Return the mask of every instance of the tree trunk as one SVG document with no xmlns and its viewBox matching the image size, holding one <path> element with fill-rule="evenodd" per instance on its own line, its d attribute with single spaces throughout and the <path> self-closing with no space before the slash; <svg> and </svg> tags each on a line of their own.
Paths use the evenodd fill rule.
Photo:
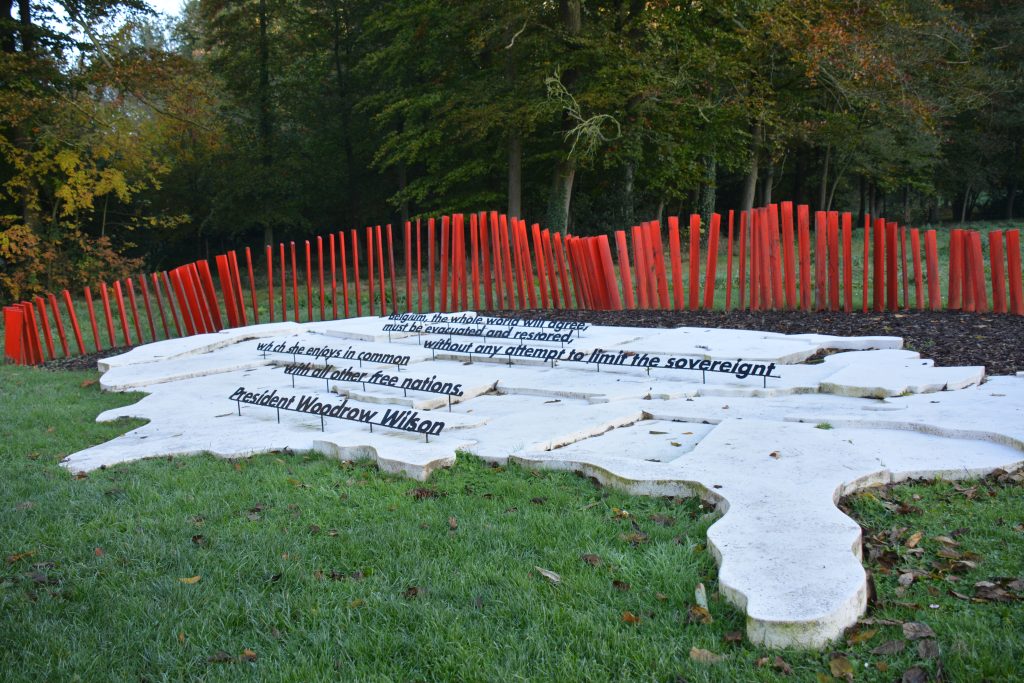
<svg viewBox="0 0 1024 683">
<path fill-rule="evenodd" d="M 567 233 L 569 221 L 569 212 L 574 178 L 576 170 L 576 162 L 574 158 L 561 160 L 556 163 L 551 193 L 549 200 L 547 215 L 547 223 L 551 229 L 560 231 L 563 235 Z"/>
<path fill-rule="evenodd" d="M 403 195 L 407 185 L 407 167 L 405 161 L 399 161 L 396 167 L 398 187 L 403 196 L 400 206 L 400 220 L 399 225 L 403 226 L 409 219 L 409 203 L 407 197 Z"/>
<path fill-rule="evenodd" d="M 906 225 L 910 223 L 910 203 L 909 186 L 905 185 L 903 188 L 902 203 L 903 223 Z"/>
<path fill-rule="evenodd" d="M 964 192 L 961 207 L 960 224 L 962 225 L 967 219 L 969 215 L 968 205 L 969 205 L 971 193 L 971 187 L 969 183 Z"/>
<path fill-rule="evenodd" d="M 1008 220 L 1013 218 L 1015 200 L 1018 189 L 1018 181 L 1015 175 L 1010 180 L 1008 187 L 1007 201 L 1006 202 L 1004 216 Z"/>
<path fill-rule="evenodd" d="M 349 29 L 338 3 L 333 3 L 332 8 L 333 38 L 333 54 L 337 85 L 343 138 L 343 149 L 345 160 L 345 206 L 343 211 L 346 224 L 354 223 L 354 204 L 355 200 L 354 179 L 356 172 L 354 165 L 354 152 L 352 143 L 351 116 L 352 105 L 348 93 L 346 78 L 347 68 L 351 61 L 351 51 L 347 42 L 344 47 L 344 60 L 342 46 L 342 28 Z"/>
<path fill-rule="evenodd" d="M 522 217 L 522 140 L 521 133 L 517 130 L 512 130 L 509 135 L 508 144 L 508 203 L 507 214 L 511 217 Z"/>
<path fill-rule="evenodd" d="M 766 173 L 763 180 L 762 195 L 762 200 L 761 205 L 766 206 L 770 205 L 772 200 L 772 194 L 775 171 L 774 162 L 769 156 L 766 166 Z"/>
<path fill-rule="evenodd" d="M 831 157 L 831 145 L 826 145 L 825 153 L 819 186 L 818 210 L 826 210 L 828 199 L 827 193 L 828 189 L 829 168 Z"/>
<path fill-rule="evenodd" d="M 804 203 L 804 186 L 806 171 L 806 151 L 802 148 L 797 152 L 794 170 L 792 197 L 794 203 L 798 205 Z"/>
<path fill-rule="evenodd" d="M 859 175 L 859 204 L 857 224 L 862 226 L 866 212 L 866 181 L 864 175 Z"/>
<path fill-rule="evenodd" d="M 623 169 L 623 174 L 619 214 L 617 222 L 621 227 L 626 228 L 633 225 L 635 219 L 634 214 L 634 195 L 636 164 L 635 160 L 630 159 L 625 162 Z"/>
<path fill-rule="evenodd" d="M 264 244 L 274 244 L 273 226 L 267 220 L 268 198 L 266 194 L 272 171 L 272 129 L 269 75 L 269 50 L 268 27 L 269 20 L 266 0 L 259 0 L 258 9 L 258 71 L 259 75 L 258 98 L 258 141 L 262 174 L 260 194 L 260 217 L 264 224 Z"/>
<path fill-rule="evenodd" d="M 744 184 L 741 207 L 741 211 L 745 211 L 750 212 L 754 204 L 758 178 L 759 155 L 761 132 L 762 129 L 759 121 L 753 127 L 751 137 L 750 150 L 751 158 Z"/>
<path fill-rule="evenodd" d="M 702 222 L 705 226 L 710 225 L 711 216 L 714 212 L 716 203 L 716 192 L 717 160 L 712 155 L 704 158 L 705 170 L 705 179 L 700 188 L 700 195 L 699 212 L 702 218 Z M 710 235 L 709 231 L 704 235 Z"/>
</svg>

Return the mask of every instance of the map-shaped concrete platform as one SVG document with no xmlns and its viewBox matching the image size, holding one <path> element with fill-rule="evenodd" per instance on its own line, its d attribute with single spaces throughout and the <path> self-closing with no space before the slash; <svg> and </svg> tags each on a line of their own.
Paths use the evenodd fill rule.
<svg viewBox="0 0 1024 683">
<path fill-rule="evenodd" d="M 840 636 L 866 609 L 866 576 L 860 562 L 860 527 L 836 508 L 835 500 L 862 487 L 914 477 L 966 478 L 1024 465 L 1024 377 L 986 377 L 982 367 L 938 368 L 891 337 L 850 338 L 712 329 L 572 328 L 465 313 L 262 325 L 146 345 L 101 362 L 103 389 L 148 393 L 139 403 L 100 414 L 101 422 L 125 416 L 149 419 L 149 423 L 109 442 L 69 455 L 63 465 L 75 472 L 149 457 L 207 452 L 237 458 L 274 449 L 315 450 L 344 459 L 373 458 L 382 469 L 422 479 L 466 450 L 492 462 L 519 461 L 531 466 L 576 470 L 637 494 L 694 495 L 715 504 L 724 515 L 708 530 L 709 544 L 719 562 L 721 592 L 747 615 L 747 637 L 770 646 L 821 647 Z"/>
</svg>

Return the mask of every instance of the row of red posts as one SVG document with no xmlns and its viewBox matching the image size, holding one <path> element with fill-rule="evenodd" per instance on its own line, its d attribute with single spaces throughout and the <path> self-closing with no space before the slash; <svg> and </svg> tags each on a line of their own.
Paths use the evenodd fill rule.
<svg viewBox="0 0 1024 683">
<path fill-rule="evenodd" d="M 785 202 L 748 211 L 713 214 L 707 227 L 693 214 L 684 229 L 676 216 L 668 218 L 665 236 L 660 222 L 651 221 L 606 235 L 581 237 L 554 232 L 496 212 L 452 215 L 405 223 L 402 239 L 405 305 L 399 305 L 394 232 L 391 225 L 341 231 L 309 240 L 266 246 L 262 266 L 247 247 L 241 259 L 236 251 L 197 261 L 165 271 L 83 288 L 92 347 L 95 351 L 273 321 L 326 319 L 415 311 L 558 309 L 713 309 L 719 289 L 719 260 L 724 249 L 724 309 L 830 311 L 939 310 L 943 307 L 937 233 L 869 217 L 864 220 L 859 297 L 853 279 L 853 221 L 850 213 L 822 212 Z M 987 264 L 983 236 L 977 231 L 954 229 L 948 233 L 946 309 L 1024 315 L 1020 236 L 1018 229 L 988 232 Z M 18 364 L 39 364 L 58 357 L 55 338 L 64 357 L 89 353 L 70 291 L 4 306 L 4 357 Z M 266 271 L 266 304 L 260 309 L 256 270 Z M 305 316 L 299 303 L 304 288 Z"/>
</svg>

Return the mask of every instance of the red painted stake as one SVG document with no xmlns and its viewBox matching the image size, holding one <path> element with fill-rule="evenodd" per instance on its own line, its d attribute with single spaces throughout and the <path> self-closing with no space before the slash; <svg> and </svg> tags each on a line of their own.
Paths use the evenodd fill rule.
<svg viewBox="0 0 1024 683">
<path fill-rule="evenodd" d="M 922 275 L 922 265 L 920 251 L 920 237 L 918 228 L 912 228 L 910 231 L 911 250 L 913 255 L 912 262 L 914 272 L 915 290 L 915 303 L 917 310 L 922 310 L 924 306 L 924 299 Z"/>
<path fill-rule="evenodd" d="M 416 261 L 417 283 L 417 308 L 418 312 L 423 312 L 422 268 L 421 267 L 422 263 L 421 234 L 422 236 L 421 221 L 418 217 L 416 223 Z"/>
<path fill-rule="evenodd" d="M 711 226 L 708 245 L 704 291 L 704 308 L 707 310 L 712 310 L 714 306 L 714 301 L 716 286 L 716 276 L 719 245 L 720 222 L 721 218 L 719 214 L 713 213 L 711 219 Z"/>
<path fill-rule="evenodd" d="M 961 296 L 962 274 L 962 262 L 963 254 L 961 248 L 961 229 L 952 229 L 949 236 L 949 246 L 947 308 L 951 310 L 960 310 L 962 306 Z"/>
<path fill-rule="evenodd" d="M 494 305 L 494 286 L 492 281 L 493 277 L 491 261 L 491 239 L 487 213 L 480 211 L 479 218 L 480 244 L 482 263 L 482 272 L 481 276 L 483 281 L 484 297 L 484 304 L 488 310 L 493 309 Z"/>
<path fill-rule="evenodd" d="M 1020 233 L 1018 229 L 1006 231 L 1006 240 L 1009 284 L 1010 312 L 1016 315 L 1024 315 L 1024 279 L 1022 275 Z"/>
<path fill-rule="evenodd" d="M 998 230 L 988 233 L 990 257 L 990 269 L 992 282 L 993 304 L 993 310 L 997 313 L 1007 313 L 1003 244 L 1003 232 Z"/>
<path fill-rule="evenodd" d="M 771 261 L 772 304 L 774 309 L 781 310 L 784 306 L 784 281 L 782 249 L 780 234 L 780 228 L 778 212 L 778 205 L 772 203 L 768 208 L 763 210 L 767 211 L 769 231 Z"/>
<path fill-rule="evenodd" d="M 885 277 L 884 272 L 886 232 L 884 219 L 879 218 L 875 220 L 874 231 L 873 300 L 873 310 L 880 313 L 885 307 Z"/>
<path fill-rule="evenodd" d="M 431 217 L 428 221 L 428 261 L 429 283 L 429 303 L 430 311 L 433 312 L 437 310 L 436 306 L 435 289 L 435 219 Z"/>
<path fill-rule="evenodd" d="M 27 318 L 27 325 L 22 326 L 27 338 L 25 340 L 30 351 L 29 358 L 29 363 L 34 365 L 43 363 L 44 359 L 39 337 L 39 332 L 35 318 L 33 306 L 29 301 L 22 304 L 23 317 Z"/>
<path fill-rule="evenodd" d="M 614 265 L 611 253 L 610 244 L 607 235 L 602 235 L 597 238 L 597 247 L 600 254 L 606 294 L 608 298 L 607 305 L 613 310 L 622 310 L 622 304 L 614 272 Z M 667 287 L 666 289 L 666 300 L 667 298 Z"/>
<path fill-rule="evenodd" d="M 268 304 L 269 322 L 274 322 L 274 288 L 273 265 L 273 249 L 271 245 L 265 245 L 265 251 L 268 293 Z"/>
<path fill-rule="evenodd" d="M 565 308 L 569 308 L 573 306 L 569 279 L 569 275 L 567 265 L 565 261 L 565 253 L 560 232 L 555 232 L 552 237 L 557 269 L 562 288 L 563 297 L 565 302 Z M 577 301 L 577 309 L 578 307 L 578 298 Z"/>
<path fill-rule="evenodd" d="M 362 317 L 361 287 L 359 269 L 358 229 L 353 229 L 351 235 L 351 245 L 353 269 L 354 276 L 353 281 L 357 317 Z"/>
<path fill-rule="evenodd" d="M 972 258 L 972 251 L 970 243 L 970 232 L 963 229 L 960 233 L 961 270 L 960 275 L 960 284 L 963 301 L 963 310 L 967 312 L 975 312 L 975 297 Z"/>
<path fill-rule="evenodd" d="M 903 308 L 909 308 L 908 261 L 906 243 L 906 226 L 899 226 L 899 232 L 900 252 L 903 299 L 902 298 Z"/>
<path fill-rule="evenodd" d="M 503 280 L 504 266 L 502 258 L 500 226 L 497 212 L 491 212 L 489 220 L 489 225 L 490 239 L 492 247 L 492 252 L 494 276 L 494 285 L 496 308 L 504 308 L 504 294 L 505 290 Z"/>
<path fill-rule="evenodd" d="M 80 355 L 84 355 L 86 352 L 83 338 L 76 313 L 74 309 L 71 296 L 68 290 L 64 289 L 62 295 L 72 328 Z"/>
<path fill-rule="evenodd" d="M 105 316 L 110 348 L 116 347 L 113 323 L 113 319 L 110 306 L 109 293 L 105 282 L 101 282 L 101 297 Z"/>
<path fill-rule="evenodd" d="M 143 336 L 134 288 L 132 279 L 130 277 L 125 279 L 128 286 L 129 302 L 131 309 L 133 322 L 136 335 L 136 339 L 141 345 L 145 341 Z M 53 300 L 54 308 L 56 302 Z"/>
<path fill-rule="evenodd" d="M 233 281 L 231 277 L 228 257 L 225 255 L 216 255 L 215 262 L 218 271 L 218 275 L 225 305 L 225 311 L 228 321 L 228 325 L 233 328 L 240 327 L 240 319 L 238 315 L 235 303 L 236 299 L 233 292 Z"/>
<path fill-rule="evenodd" d="M 852 272 L 852 215 L 848 212 L 844 212 L 842 216 L 843 265 L 843 273 L 844 311 L 849 313 L 853 311 Z"/>
<path fill-rule="evenodd" d="M 731 311 L 733 282 L 733 260 L 734 238 L 734 210 L 730 209 L 728 216 L 727 249 L 726 282 L 726 286 L 725 311 Z M 792 224 L 790 227 L 791 236 L 790 243 L 790 248 L 792 248 Z"/>
<path fill-rule="evenodd" d="M 377 235 L 377 270 L 378 274 L 377 279 L 380 284 L 381 299 L 380 304 L 381 317 L 387 314 L 387 301 L 384 292 L 384 248 L 381 239 L 381 227 L 379 224 L 375 231 Z"/>
<path fill-rule="evenodd" d="M 91 327 L 93 334 L 95 348 L 97 352 L 103 350 L 102 340 L 100 336 L 91 293 L 90 289 L 87 285 L 84 289 L 84 295 L 86 300 L 87 308 L 89 315 Z"/>
<path fill-rule="evenodd" d="M 745 309 L 746 268 L 747 228 L 748 219 L 746 211 L 741 211 L 740 216 L 739 235 L 738 282 L 738 301 L 740 310 Z"/>
<path fill-rule="evenodd" d="M 640 226 L 632 226 L 630 235 L 632 242 L 634 263 L 633 264 L 636 275 L 637 296 L 638 304 L 641 309 L 649 308 L 649 303 L 647 290 L 648 286 L 648 279 L 646 275 L 646 257 L 643 236 Z"/>
<path fill-rule="evenodd" d="M 326 308 L 324 266 L 324 262 L 323 241 L 322 236 L 317 236 L 316 241 L 317 245 L 318 265 L 319 301 L 320 309 L 320 320 L 323 321 L 326 316 Z"/>
<path fill-rule="evenodd" d="M 699 214 L 691 214 L 689 224 L 689 310 L 695 310 L 699 308 L 700 255 L 700 238 L 701 220 Z"/>
<path fill-rule="evenodd" d="M 148 285 L 145 276 L 139 274 L 138 278 L 140 289 L 142 296 L 145 310 L 147 314 L 148 325 L 151 333 L 151 339 L 156 342 L 157 336 L 155 322 L 153 318 Z"/>
<path fill-rule="evenodd" d="M 306 276 L 305 280 L 307 299 L 307 321 L 314 321 L 313 312 L 312 277 L 311 264 L 311 245 L 309 240 L 304 240 L 305 252 L 305 270 Z"/>
<path fill-rule="evenodd" d="M 781 240 L 782 244 L 785 285 L 785 305 L 787 310 L 793 310 L 796 306 L 796 277 L 794 257 L 794 236 L 793 205 L 791 201 L 781 202 L 782 222 L 782 235 Z M 730 295 L 727 287 L 727 301 Z M 729 269 L 731 274 L 731 265 Z"/>
<path fill-rule="evenodd" d="M 928 302 L 930 310 L 941 310 L 942 307 L 938 260 L 937 241 L 936 231 L 933 229 L 925 232 L 925 242 L 928 288 Z"/>
<path fill-rule="evenodd" d="M 206 307 L 210 314 L 209 319 L 210 321 L 211 331 L 223 329 L 223 325 L 220 313 L 215 290 L 207 261 L 205 259 L 197 262 L 197 280 L 201 287 Z"/>
<path fill-rule="evenodd" d="M 329 235 L 328 246 L 330 257 L 331 291 L 332 309 L 332 319 L 337 321 L 338 317 L 337 282 L 336 265 L 336 254 L 335 235 L 332 231 Z"/>
<path fill-rule="evenodd" d="M 162 271 L 162 278 L 171 318 L 175 328 L 177 337 L 183 336 L 181 330 L 181 323 L 179 323 L 179 314 L 174 305 L 174 294 L 172 290 L 172 283 L 169 275 L 167 271 Z"/>
<path fill-rule="evenodd" d="M 461 295 L 460 302 L 460 310 L 469 310 L 469 298 L 468 294 L 469 286 L 469 279 L 467 276 L 467 257 L 465 215 L 459 213 L 459 252 L 459 261 L 460 291 Z"/>
<path fill-rule="evenodd" d="M 56 359 L 51 330 L 49 325 L 45 301 L 42 297 L 37 296 L 33 299 L 38 310 L 42 327 L 45 344 L 48 354 L 50 360 Z"/>
<path fill-rule="evenodd" d="M 622 291 L 625 302 L 625 306 L 629 309 L 635 309 L 635 300 L 633 291 L 632 279 L 630 270 L 629 255 L 625 230 L 616 230 L 615 235 L 619 266 L 620 278 L 622 285 Z"/>
<path fill-rule="evenodd" d="M 826 273 L 827 263 L 827 214 L 823 211 L 815 211 L 815 218 L 815 311 L 825 310 L 827 303 L 827 277 Z"/>
<path fill-rule="evenodd" d="M 17 364 L 26 364 L 26 356 L 23 343 L 24 331 L 24 314 L 21 308 L 12 305 L 3 307 L 4 328 L 5 334 L 4 356 Z"/>
<path fill-rule="evenodd" d="M 447 216 L 442 216 L 441 236 L 440 271 L 441 289 L 440 293 L 441 303 L 441 310 L 445 311 L 449 310 L 448 305 L 448 272 L 450 229 L 450 218 Z"/>
<path fill-rule="evenodd" d="M 253 320 L 253 324 L 260 324 L 257 300 L 254 272 L 250 247 L 246 246 L 245 252 L 250 289 L 250 294 Z"/>
<path fill-rule="evenodd" d="M 835 211 L 829 211 L 827 215 L 828 271 L 829 310 L 836 312 L 839 308 L 839 214 Z"/>
<path fill-rule="evenodd" d="M 524 273 L 524 284 L 527 291 L 528 302 L 531 309 L 535 309 L 537 306 L 534 282 L 534 272 L 527 231 L 526 222 L 520 219 L 518 222 L 519 226 L 520 246 L 523 255 Z"/>
<path fill-rule="evenodd" d="M 886 245 L 886 300 L 888 311 L 893 312 L 898 309 L 898 277 L 897 254 L 897 223 L 888 221 L 885 225 Z"/>
<path fill-rule="evenodd" d="M 193 272 L 195 268 L 194 264 L 189 264 L 179 267 L 183 283 L 193 317 L 193 322 L 196 328 L 199 333 L 204 333 L 213 332 L 212 328 L 208 324 L 207 315 L 202 302 L 202 294 L 199 283 Z"/>
<path fill-rule="evenodd" d="M 979 312 L 987 312 L 989 308 L 985 280 L 984 258 L 980 232 L 976 231 L 970 231 L 971 238 L 972 262 L 974 269 L 974 281 L 976 310 Z"/>
<path fill-rule="evenodd" d="M 118 308 L 118 315 L 125 344 L 129 346 L 133 346 L 133 341 L 129 331 L 122 288 L 120 281 L 114 281 L 113 287 L 115 296 L 115 300 Z M 47 341 L 51 356 L 53 355 L 52 351 L 52 347 L 49 342 L 49 332 L 46 328 L 44 316 L 44 329 L 46 329 Z"/>
<path fill-rule="evenodd" d="M 800 204 L 797 208 L 798 238 L 798 251 L 800 266 L 799 278 L 800 282 L 800 309 L 808 313 L 811 309 L 811 272 L 810 249 L 810 227 L 809 206 Z"/>
<path fill-rule="evenodd" d="M 862 284 L 862 310 L 865 314 L 868 310 L 868 296 L 870 280 L 869 277 L 869 252 L 871 241 L 871 219 L 869 214 L 865 214 L 864 233 L 863 239 Z"/>
<path fill-rule="evenodd" d="M 393 242 L 393 233 L 391 224 L 387 224 L 386 229 L 388 252 L 389 270 L 391 285 L 391 313 L 397 313 L 398 303 L 397 298 L 395 264 Z"/>
<path fill-rule="evenodd" d="M 676 310 L 683 310 L 686 305 L 681 258 L 681 243 L 678 216 L 669 216 L 668 221 L 668 233 L 670 266 L 672 281 L 672 307 Z M 627 304 L 628 308 L 634 308 L 634 306 Z"/>
<path fill-rule="evenodd" d="M 287 292 L 286 265 L 285 246 L 283 242 L 279 244 L 279 262 L 280 280 L 281 302 L 281 321 L 287 321 Z"/>
<path fill-rule="evenodd" d="M 558 290 L 558 279 L 554 257 L 551 236 L 549 230 L 545 229 L 541 233 L 542 246 L 544 251 L 549 285 L 551 294 L 551 300 L 553 308 L 558 309 L 562 308 L 561 299 Z"/>
<path fill-rule="evenodd" d="M 56 296 L 49 292 L 48 298 L 57 331 L 63 354 L 65 358 L 70 357 L 67 341 L 62 319 L 58 308 Z"/>
<path fill-rule="evenodd" d="M 412 292 L 411 287 L 413 277 L 411 267 L 411 252 L 412 248 L 411 239 L 411 222 L 406 220 L 405 224 L 404 241 L 405 263 L 406 299 L 406 313 L 411 312 L 412 304 Z"/>
<path fill-rule="evenodd" d="M 773 272 L 773 264 L 777 264 L 778 252 L 772 248 L 773 238 L 767 208 L 762 208 L 757 210 L 759 218 L 761 240 L 759 246 L 761 250 L 762 260 L 760 271 L 762 275 L 762 284 L 760 290 L 762 294 L 762 309 L 772 309 L 775 305 L 774 295 L 778 293 L 781 302 L 781 282 L 778 289 L 774 288 L 775 278 Z"/>
<path fill-rule="evenodd" d="M 300 314 L 298 293 L 297 272 L 297 264 L 296 249 L 294 241 L 290 241 L 291 270 L 292 290 L 293 316 L 293 322 L 300 322 Z"/>
<path fill-rule="evenodd" d="M 338 232 L 339 255 L 341 268 L 342 280 L 343 313 L 346 319 L 350 317 L 349 296 L 349 289 L 347 273 L 346 242 L 343 230 Z"/>
<path fill-rule="evenodd" d="M 537 273 L 540 296 L 541 307 L 545 309 L 549 309 L 549 301 L 547 291 L 547 271 L 544 259 L 544 252 L 539 224 L 534 223 L 531 228 L 533 247 L 534 252 L 537 258 Z"/>
<path fill-rule="evenodd" d="M 751 311 L 760 309 L 760 266 L 761 262 L 760 253 L 759 215 L 756 209 L 751 209 L 749 216 L 749 241 L 750 245 L 749 262 L 750 275 L 749 284 L 749 305 Z"/>
</svg>

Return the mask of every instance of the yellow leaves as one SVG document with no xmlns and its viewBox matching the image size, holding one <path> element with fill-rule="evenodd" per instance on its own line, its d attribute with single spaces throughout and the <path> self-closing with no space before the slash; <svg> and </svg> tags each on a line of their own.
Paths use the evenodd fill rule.
<svg viewBox="0 0 1024 683">
<path fill-rule="evenodd" d="M 639 616 L 630 611 L 624 611 L 622 617 L 622 621 L 629 624 L 639 624 L 641 620 Z"/>
<path fill-rule="evenodd" d="M 195 576 L 189 577 L 179 578 L 178 581 L 184 584 L 193 585 L 198 583 L 201 579 L 200 574 Z"/>
<path fill-rule="evenodd" d="M 708 650 L 695 647 L 691 647 L 689 654 L 691 660 L 705 665 L 715 664 L 726 658 Z"/>
</svg>

